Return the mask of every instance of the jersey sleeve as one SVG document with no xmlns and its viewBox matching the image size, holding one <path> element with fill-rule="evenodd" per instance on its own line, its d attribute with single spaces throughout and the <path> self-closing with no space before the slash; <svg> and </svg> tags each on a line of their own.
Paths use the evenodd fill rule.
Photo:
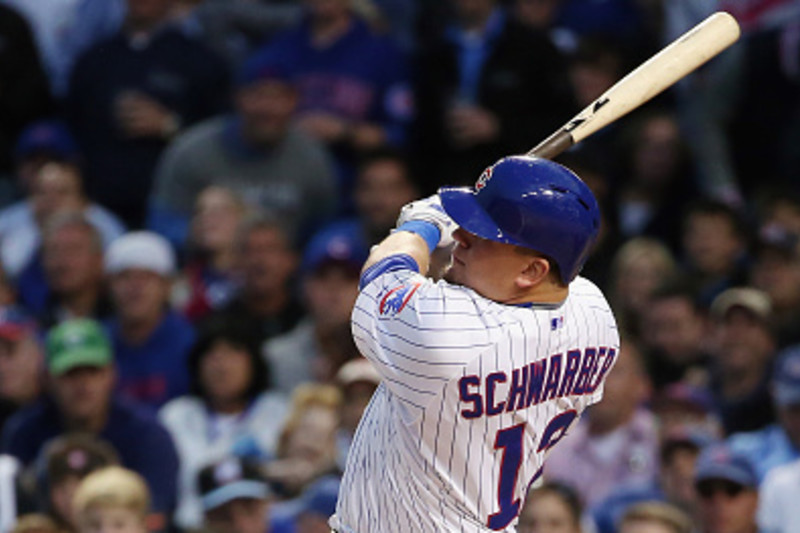
<svg viewBox="0 0 800 533">
<path fill-rule="evenodd" d="M 421 409 L 440 392 L 448 381 L 461 372 L 470 361 L 491 347 L 491 313 L 485 313 L 479 308 L 487 302 L 471 290 L 443 282 L 435 282 L 419 274 L 415 268 L 416 264 L 409 256 L 393 256 L 382 261 L 366 272 L 362 280 L 362 288 L 352 314 L 352 328 L 355 341 L 363 355 L 371 360 L 381 375 L 386 386 L 410 407 Z"/>
</svg>

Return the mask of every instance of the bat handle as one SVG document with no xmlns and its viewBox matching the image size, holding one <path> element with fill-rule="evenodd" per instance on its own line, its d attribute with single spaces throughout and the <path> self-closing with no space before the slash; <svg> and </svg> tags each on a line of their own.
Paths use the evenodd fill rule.
<svg viewBox="0 0 800 533">
<path fill-rule="evenodd" d="M 535 147 L 528 151 L 526 155 L 530 156 L 534 156 L 546 159 L 552 159 L 554 158 L 569 148 L 574 144 L 574 140 L 570 132 L 563 128 L 551 135 L 540 143 Z"/>
</svg>

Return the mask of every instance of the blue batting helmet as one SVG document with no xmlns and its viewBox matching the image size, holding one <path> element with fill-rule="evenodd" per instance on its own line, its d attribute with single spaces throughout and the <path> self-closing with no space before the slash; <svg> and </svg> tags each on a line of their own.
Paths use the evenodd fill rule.
<svg viewBox="0 0 800 533">
<path fill-rule="evenodd" d="M 474 187 L 442 188 L 439 192 L 444 209 L 452 219 L 464 229 L 482 238 L 535 250 L 551 258 L 558 264 L 564 284 L 575 278 L 585 262 L 599 231 L 600 217 L 598 205 L 590 189 L 575 173 L 561 165 L 545 159 L 521 155 L 505 157 L 486 169 L 479 178 Z"/>
</svg>

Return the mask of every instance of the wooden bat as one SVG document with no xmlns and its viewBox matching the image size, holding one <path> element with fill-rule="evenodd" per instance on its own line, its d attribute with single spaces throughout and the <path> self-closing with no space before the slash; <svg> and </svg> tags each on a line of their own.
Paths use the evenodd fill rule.
<svg viewBox="0 0 800 533">
<path fill-rule="evenodd" d="M 585 138 L 646 102 L 734 43 L 740 35 L 740 28 L 734 17 L 725 12 L 716 12 L 689 30 L 621 79 L 557 131 L 528 152 L 527 155 L 551 159 Z"/>
</svg>

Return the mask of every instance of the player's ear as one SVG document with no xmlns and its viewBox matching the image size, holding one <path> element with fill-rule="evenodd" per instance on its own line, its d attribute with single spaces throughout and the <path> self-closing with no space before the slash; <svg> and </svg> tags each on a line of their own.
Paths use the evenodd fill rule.
<svg viewBox="0 0 800 533">
<path fill-rule="evenodd" d="M 550 271 L 550 262 L 544 257 L 529 257 L 529 259 L 526 267 L 517 277 L 516 282 L 519 288 L 524 289 L 530 288 L 538 284 L 547 277 Z"/>
</svg>

